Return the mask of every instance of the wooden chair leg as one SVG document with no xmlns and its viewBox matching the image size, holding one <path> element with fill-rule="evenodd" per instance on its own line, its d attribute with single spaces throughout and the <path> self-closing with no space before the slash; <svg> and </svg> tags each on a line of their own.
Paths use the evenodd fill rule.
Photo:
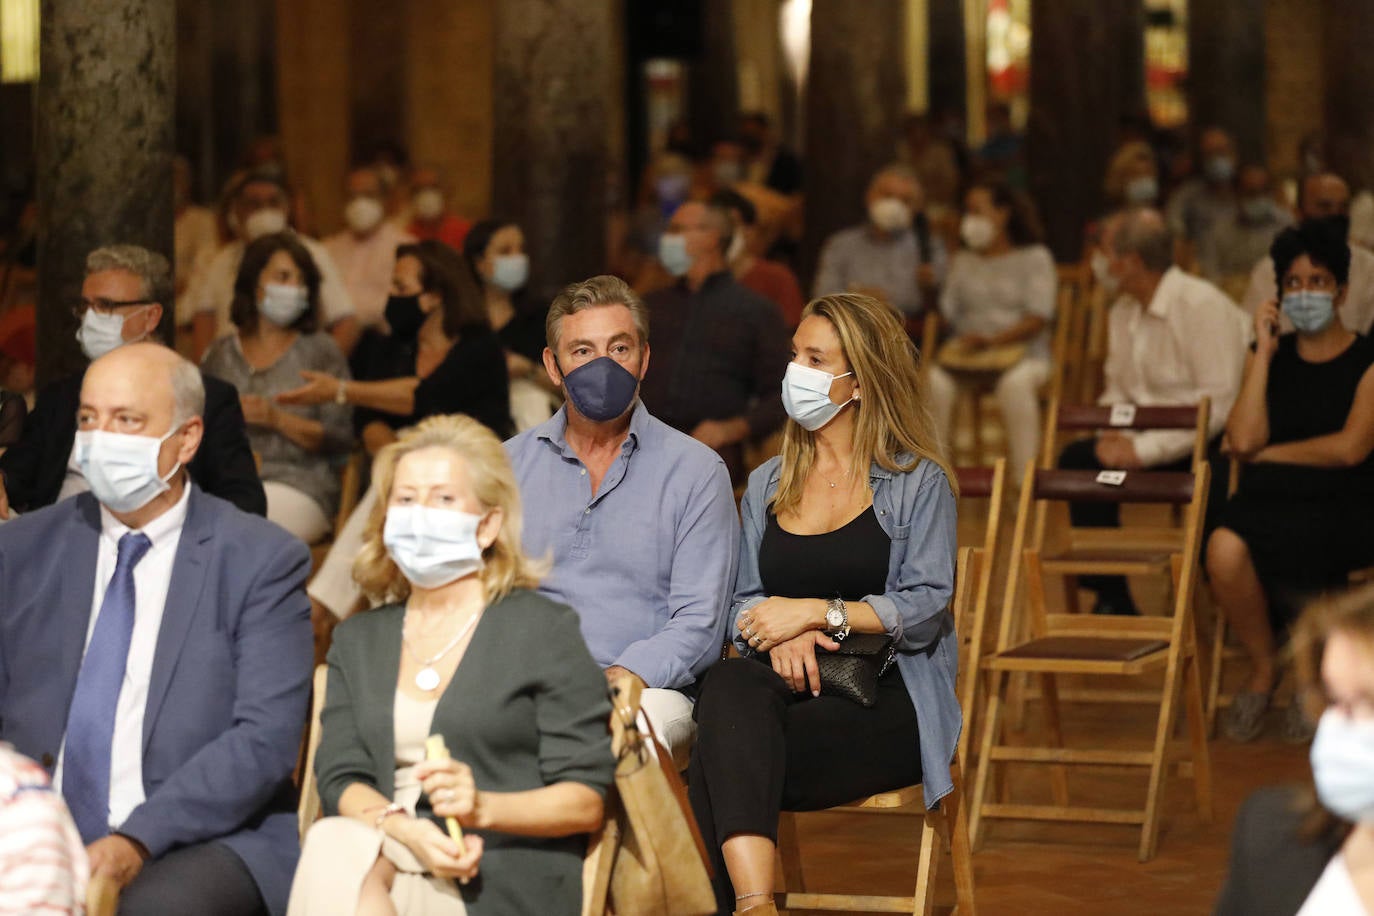
<svg viewBox="0 0 1374 916">
<path fill-rule="evenodd" d="M 968 819 L 968 806 L 963 796 L 965 790 L 960 769 L 957 765 L 953 769 L 954 789 L 941 803 L 949 802 L 949 807 L 947 815 L 951 834 L 950 842 L 951 862 L 955 880 L 956 896 L 955 915 L 960 916 L 975 916 L 976 912 L 973 868 Z"/>
<path fill-rule="evenodd" d="M 1145 810 L 1145 818 L 1142 828 L 1138 857 L 1140 862 L 1147 862 L 1154 857 L 1157 847 L 1165 779 L 1167 773 L 1166 756 L 1171 737 L 1175 729 L 1177 712 L 1182 690 L 1182 673 L 1179 660 L 1175 659 L 1168 665 L 1152 754 L 1152 758 Z"/>
<path fill-rule="evenodd" d="M 1208 732 L 1203 707 L 1201 688 L 1201 675 L 1198 654 L 1195 650 L 1185 661 L 1184 686 L 1186 709 L 1190 738 L 1195 798 L 1199 817 L 1205 823 L 1210 823 L 1213 815 L 1212 777 L 1210 763 L 1210 751 L 1208 745 Z"/>
<path fill-rule="evenodd" d="M 782 811 L 779 816 L 777 849 L 780 857 L 785 891 L 790 892 L 806 892 L 806 885 L 801 861 L 800 846 L 795 813 L 788 811 Z"/>
<path fill-rule="evenodd" d="M 984 718 L 983 731 L 972 799 L 972 807 L 969 817 L 969 834 L 972 848 L 976 850 L 981 847 L 983 835 L 982 808 L 986 801 L 989 778 L 993 769 L 992 750 L 999 742 L 1002 725 L 1001 721 L 1003 696 L 1007 688 L 1008 673 L 1003 671 L 992 672 L 988 689 L 987 709 Z"/>
<path fill-rule="evenodd" d="M 982 468 L 985 464 L 985 452 L 983 434 L 983 428 L 984 418 L 982 406 L 982 392 L 976 389 L 971 389 L 973 430 L 973 437 L 972 441 L 973 449 L 973 466 Z"/>
<path fill-rule="evenodd" d="M 1044 713 L 1047 738 L 1051 746 L 1061 749 L 1064 745 L 1056 680 L 1054 674 L 1040 674 L 1042 708 Z M 1052 792 L 1055 803 L 1060 806 L 1069 806 L 1068 794 L 1067 773 L 1063 764 L 1051 764 L 1049 768 Z"/>
<path fill-rule="evenodd" d="M 942 814 L 938 811 L 927 811 L 921 821 L 919 836 L 920 846 L 918 854 L 916 887 L 913 897 L 913 916 L 930 916 L 933 912 L 935 885 L 942 839 L 936 825 Z"/>
<path fill-rule="evenodd" d="M 1218 709 L 1224 670 L 1226 630 L 1225 620 L 1218 607 L 1213 635 L 1206 702 L 1206 732 L 1209 737 L 1215 734 Z"/>
</svg>

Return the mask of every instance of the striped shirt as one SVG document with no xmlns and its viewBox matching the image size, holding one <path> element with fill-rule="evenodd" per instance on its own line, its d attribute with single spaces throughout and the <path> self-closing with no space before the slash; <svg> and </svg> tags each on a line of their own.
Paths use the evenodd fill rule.
<svg viewBox="0 0 1374 916">
<path fill-rule="evenodd" d="M 0 744 L 0 914 L 75 914 L 83 912 L 89 869 L 85 849 L 61 796 L 53 790 L 46 771 L 35 762 L 15 752 L 8 744 Z"/>
</svg>

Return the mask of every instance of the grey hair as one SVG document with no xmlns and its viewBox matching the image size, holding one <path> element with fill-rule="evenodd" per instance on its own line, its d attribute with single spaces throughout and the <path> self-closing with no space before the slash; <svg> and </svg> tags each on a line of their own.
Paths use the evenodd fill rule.
<svg viewBox="0 0 1374 916">
<path fill-rule="evenodd" d="M 641 344 L 647 343 L 649 338 L 649 320 L 647 308 L 626 282 L 618 277 L 607 275 L 598 275 L 583 281 L 573 283 L 564 288 L 553 300 L 546 317 L 546 341 L 549 348 L 557 352 L 560 339 L 561 323 L 564 317 L 593 307 L 617 305 L 623 305 L 629 310 L 639 335 Z"/>
<path fill-rule="evenodd" d="M 204 413 L 206 396 L 202 374 L 197 366 L 174 351 L 169 351 L 175 356 L 169 372 L 174 404 L 173 426 L 179 426 L 194 417 L 201 417 Z"/>
<path fill-rule="evenodd" d="M 1120 221 L 1110 242 L 1112 250 L 1119 256 L 1137 254 L 1146 268 L 1154 273 L 1164 273 L 1174 264 L 1174 239 L 1166 221 L 1158 211 L 1150 208 L 1128 211 Z"/>
<path fill-rule="evenodd" d="M 125 271 L 140 278 L 143 298 L 166 308 L 172 303 L 174 290 L 171 267 L 167 258 L 161 254 L 139 246 L 128 244 L 118 244 L 95 249 L 86 257 L 85 276 L 108 271 Z"/>
</svg>

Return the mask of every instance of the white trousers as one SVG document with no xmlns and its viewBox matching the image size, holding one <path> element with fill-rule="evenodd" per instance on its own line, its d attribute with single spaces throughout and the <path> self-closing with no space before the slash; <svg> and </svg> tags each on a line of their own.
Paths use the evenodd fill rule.
<svg viewBox="0 0 1374 916">
<path fill-rule="evenodd" d="M 641 708 L 658 737 L 669 749 L 678 772 L 686 770 L 696 734 L 696 724 L 692 717 L 694 703 L 678 690 L 660 688 L 646 688 L 641 695 Z"/>
<path fill-rule="evenodd" d="M 1027 462 L 1034 459 L 1038 450 L 1041 427 L 1039 391 L 1050 376 L 1050 363 L 1042 358 L 1026 357 L 1004 372 L 998 380 L 994 391 L 1003 419 L 1007 443 L 1009 479 L 1019 481 Z M 948 453 L 953 453 L 953 417 L 959 391 L 959 384 L 955 377 L 937 365 L 931 365 L 929 372 L 929 389 L 933 414 Z"/>
<path fill-rule="evenodd" d="M 262 481 L 267 503 L 267 518 L 308 545 L 316 543 L 329 534 L 330 522 L 323 509 L 314 499 L 301 491 L 276 481 Z"/>
<path fill-rule="evenodd" d="M 307 587 L 308 595 L 327 608 L 339 619 L 346 618 L 363 595 L 352 576 L 353 563 L 362 546 L 365 526 L 377 498 L 374 489 L 370 487 L 361 498 L 343 528 L 336 533 L 335 539 L 318 571 Z"/>
</svg>

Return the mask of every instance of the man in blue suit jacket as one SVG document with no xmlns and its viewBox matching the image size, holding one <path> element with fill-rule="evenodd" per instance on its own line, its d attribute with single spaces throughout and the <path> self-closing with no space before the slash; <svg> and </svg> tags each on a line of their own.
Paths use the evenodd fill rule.
<svg viewBox="0 0 1374 916">
<path fill-rule="evenodd" d="M 299 849 L 290 782 L 306 713 L 312 652 L 309 603 L 302 589 L 309 570 L 309 551 L 279 528 L 196 488 L 185 471 L 202 439 L 204 390 L 196 367 L 162 346 L 142 343 L 123 346 L 93 363 L 85 376 L 78 418 L 78 455 L 92 491 L 0 525 L 0 738 L 50 768 L 82 832 L 93 870 L 122 885 L 121 913 L 283 914 Z"/>
</svg>

